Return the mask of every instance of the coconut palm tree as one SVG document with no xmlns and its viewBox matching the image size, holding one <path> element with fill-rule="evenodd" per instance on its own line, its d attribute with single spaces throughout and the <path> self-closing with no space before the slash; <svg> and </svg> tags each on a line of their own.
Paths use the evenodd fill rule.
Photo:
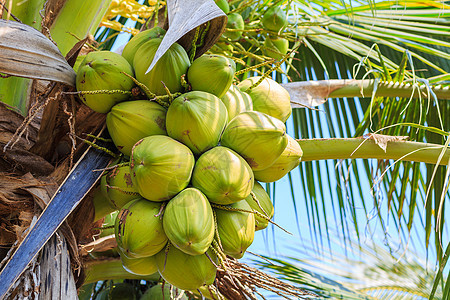
<svg viewBox="0 0 450 300">
<path fill-rule="evenodd" d="M 444 219 L 446 202 L 449 198 L 449 105 L 450 93 L 448 84 L 450 65 L 448 20 L 450 9 L 446 1 L 277 1 L 229 0 L 230 10 L 227 14 L 240 13 L 245 21 L 244 30 L 227 28 L 225 32 L 243 33 L 238 40 L 232 40 L 225 34 L 211 51 L 231 57 L 237 62 L 240 80 L 252 72 L 274 77 L 290 91 L 292 104 L 295 108 L 288 124 L 288 132 L 296 137 L 304 152 L 303 163 L 288 176 L 294 207 L 305 206 L 312 248 L 332 252 L 332 240 L 341 239 L 348 248 L 363 244 L 364 232 L 376 233 L 375 223 L 380 227 L 389 248 L 399 247 L 405 252 L 411 244 L 422 245 L 439 266 L 435 277 L 426 277 L 429 289 L 423 292 L 426 297 L 436 295 L 445 299 L 447 289 L 442 272 L 448 257 L 448 239 Z M 131 1 L 35 1 L 20 6 L 21 1 L 5 1 L 2 18 L 12 18 L 9 14 L 51 36 L 65 56 L 76 42 L 91 34 L 89 43 L 101 49 L 110 49 L 118 39 L 118 32 L 125 31 L 135 34 L 143 24 L 150 26 L 165 18 L 163 1 L 145 1 L 145 6 Z M 0 80 L 0 99 L 25 115 L 40 115 L 39 109 L 44 109 L 42 117 L 34 126 L 35 133 L 29 135 L 33 145 L 27 145 L 26 135 L 19 130 L 19 144 L 38 161 L 39 167 L 29 164 L 16 153 L 5 163 L 4 172 L 16 171 L 18 175 L 47 166 L 48 170 L 41 175 L 52 174 L 52 184 L 59 185 L 72 166 L 71 161 L 80 157 L 82 148 L 73 135 L 64 136 L 74 127 L 75 132 L 96 132 L 103 122 L 103 117 L 71 102 L 60 106 L 39 97 L 43 85 L 28 79 L 12 77 Z M 342 293 L 342 283 L 337 280 L 318 285 L 317 276 L 304 277 L 310 266 L 300 268 L 278 259 L 277 264 L 264 266 L 275 270 L 280 277 L 306 287 L 314 286 L 317 293 L 332 289 L 338 290 L 333 296 L 351 297 L 349 292 Z M 261 22 L 270 7 L 279 7 L 287 14 L 288 24 L 279 31 L 268 30 Z M 93 263 L 90 281 L 123 278 L 122 270 L 115 273 Z M 72 216 L 69 221 L 75 239 L 67 241 L 75 249 L 87 232 L 73 229 L 83 221 Z M 372 280 L 375 275 L 388 274 L 400 265 L 391 262 L 388 268 L 376 263 L 367 277 Z M 289 53 L 274 49 L 266 41 L 275 37 L 289 41 Z M 21 122 L 20 116 L 4 112 L 16 124 L 8 128 L 11 134 L 1 143 L 4 147 Z M 31 179 L 20 185 L 17 180 L 6 177 L 13 194 L 29 185 Z M 404 276 L 424 271 L 413 263 L 400 266 L 408 270 Z M 9 224 L 22 229 L 30 225 L 24 216 Z M 386 258 L 385 250 L 375 244 L 370 251 Z M 273 197 L 281 183 L 266 185 Z M 374 296 L 359 286 L 358 297 Z M 45 182 L 44 178 L 35 176 L 34 188 Z M 87 230 L 102 225 L 84 221 Z M 86 204 L 79 207 L 81 211 L 93 211 L 93 207 Z M 12 210 L 4 210 L 5 220 L 11 220 Z M 21 232 L 16 232 L 6 245 L 10 246 Z M 380 288 L 399 288 L 393 282 Z M 361 265 L 360 260 L 345 262 L 352 265 Z M 133 28 L 127 28 L 132 20 L 137 21 Z M 19 172 L 10 165 L 21 165 Z M 40 101 L 48 102 L 45 107 L 38 105 Z M 333 254 L 332 259 L 345 260 Z M 70 148 L 77 144 L 77 151 Z"/>
</svg>

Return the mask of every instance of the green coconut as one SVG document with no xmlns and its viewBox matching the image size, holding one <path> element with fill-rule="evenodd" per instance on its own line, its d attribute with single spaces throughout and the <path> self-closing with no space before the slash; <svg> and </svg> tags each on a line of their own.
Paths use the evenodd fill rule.
<svg viewBox="0 0 450 300">
<path fill-rule="evenodd" d="M 115 283 L 112 288 L 108 288 L 103 290 L 96 296 L 95 300 L 135 300 L 137 299 L 136 292 L 135 288 L 131 285 L 126 283 Z"/>
<path fill-rule="evenodd" d="M 218 234 L 225 254 L 238 259 L 242 258 L 246 250 L 252 243 L 254 239 L 255 227 L 255 218 L 253 213 L 241 211 L 236 211 L 221 209 L 215 209 Z M 231 208 L 248 211 L 253 211 L 247 202 L 248 201 L 243 200 L 227 206 Z"/>
<path fill-rule="evenodd" d="M 286 14 L 283 9 L 279 6 L 273 6 L 268 9 L 264 14 L 262 20 L 263 27 L 268 30 L 274 31 L 277 32 L 287 25 L 287 18 Z"/>
<path fill-rule="evenodd" d="M 140 299 L 141 300 L 169 300 L 173 299 L 180 300 L 188 300 L 187 296 L 185 295 L 184 291 L 177 288 L 168 283 L 164 283 L 162 284 L 157 284 L 150 288 L 144 293 Z"/>
<path fill-rule="evenodd" d="M 234 151 L 225 147 L 219 146 L 210 150 L 199 157 L 195 165 L 192 177 L 192 185 L 204 193 L 211 202 L 224 205 L 233 203 L 241 200 L 247 197 L 250 193 L 253 187 L 253 173 L 250 167 L 244 159 Z"/>
<path fill-rule="evenodd" d="M 217 300 L 222 299 L 229 300 L 229 298 L 225 298 L 221 293 L 220 296 L 218 296 L 216 291 L 216 287 L 213 285 L 208 286 L 204 285 L 205 286 L 202 286 L 196 290 L 194 290 L 190 291 L 190 292 L 199 297 L 203 297 L 206 299 Z M 211 292 L 209 287 L 211 287 L 212 292 Z"/>
<path fill-rule="evenodd" d="M 100 234 L 96 237 L 100 238 L 109 236 L 114 234 L 114 228 L 115 220 L 119 212 L 120 211 L 114 211 L 114 212 L 107 214 L 104 218 L 101 227 L 106 228 L 104 229 L 100 229 Z M 90 252 L 89 255 L 95 258 L 102 257 L 116 257 L 118 253 L 117 248 L 113 248 L 108 250 L 96 252 Z"/>
<path fill-rule="evenodd" d="M 170 200 L 165 209 L 163 219 L 163 225 L 165 233 L 173 245 L 187 254 L 194 255 L 204 254 L 210 246 L 214 237 L 214 219 L 212 209 L 207 198 L 202 192 L 195 188 L 187 188 Z"/>
<path fill-rule="evenodd" d="M 222 145 L 234 150 L 245 159 L 253 171 L 262 170 L 271 166 L 282 153 L 286 147 L 288 142 L 286 135 L 285 125 L 279 120 L 266 114 L 255 111 L 250 112 L 244 112 L 239 114 L 230 121 L 223 133 L 221 140 Z"/>
<path fill-rule="evenodd" d="M 228 19 L 225 32 L 224 31 L 223 36 L 232 40 L 232 41 L 236 41 L 240 39 L 242 35 L 242 30 L 244 30 L 244 21 L 241 14 L 237 13 L 232 13 L 228 15 Z M 230 31 L 226 29 L 232 29 L 237 31 Z"/>
<path fill-rule="evenodd" d="M 95 209 L 95 222 L 101 218 L 106 217 L 110 213 L 118 210 L 122 207 L 118 207 L 110 198 L 107 189 L 108 184 L 106 178 L 110 171 L 103 171 L 100 181 L 100 185 L 98 187 L 99 194 L 97 191 L 94 193 L 93 202 Z M 125 161 L 122 157 L 118 157 L 113 160 L 108 164 L 108 168 L 112 167 L 116 165 Z M 137 198 L 134 192 L 133 194 L 134 199 Z"/>
<path fill-rule="evenodd" d="M 134 87 L 134 83 L 131 78 L 127 77 L 123 72 L 132 76 L 134 75 L 132 66 L 119 54 L 109 51 L 95 51 L 87 54 L 85 58 L 78 69 L 76 80 L 76 89 L 81 92 L 86 91 L 109 90 L 113 90 L 130 91 Z M 129 94 L 118 93 L 110 94 L 102 94 L 80 94 L 81 100 L 94 111 L 101 113 L 107 113 L 116 103 L 129 99 Z"/>
<path fill-rule="evenodd" d="M 116 209 L 113 204 L 109 199 L 109 198 L 102 193 L 101 185 L 99 186 L 94 188 L 93 192 L 92 190 L 93 195 L 92 202 L 94 206 L 95 210 L 94 222 L 95 221 L 97 221 L 104 217 L 108 214 L 116 210 Z"/>
<path fill-rule="evenodd" d="M 184 189 L 189 183 L 194 165 L 194 157 L 189 148 L 168 136 L 154 135 L 143 139 L 136 143 L 132 151 L 130 167 L 133 183 L 137 188 L 141 196 L 152 201 L 163 201 L 168 200 Z"/>
<path fill-rule="evenodd" d="M 166 31 L 162 28 L 158 27 L 154 27 L 140 32 L 130 39 L 123 49 L 122 55 L 132 66 L 134 59 L 135 53 L 137 52 L 138 48 L 148 41 L 155 38 L 161 38 L 165 35 Z"/>
<path fill-rule="evenodd" d="M 263 170 L 258 171 L 254 171 L 255 178 L 260 181 L 265 182 L 274 182 L 282 178 L 289 172 L 298 166 L 301 160 L 303 152 L 298 142 L 287 134 L 288 140 L 288 144 L 287 146 L 279 158 L 269 167 Z"/>
<path fill-rule="evenodd" d="M 251 77 L 244 80 L 238 85 L 241 90 L 248 93 L 251 97 L 253 102 L 253 109 L 267 114 L 280 120 L 285 123 L 292 112 L 290 101 L 290 96 L 286 89 L 285 89 L 275 81 L 269 78 L 265 78 L 260 84 L 249 91 L 247 91 L 250 87 L 257 83 L 261 78 L 259 75 L 255 77 Z"/>
<path fill-rule="evenodd" d="M 230 10 L 229 4 L 227 0 L 215 0 L 216 5 L 226 14 L 228 14 Z"/>
<path fill-rule="evenodd" d="M 167 244 L 168 239 L 164 232 L 163 227 L 162 220 L 159 215 L 161 207 L 161 203 L 152 202 L 141 198 L 133 201 L 124 206 L 119 213 L 116 219 L 115 226 L 115 234 L 118 247 L 124 255 L 130 258 L 140 258 L 154 255 L 162 249 Z"/>
<path fill-rule="evenodd" d="M 120 103 L 112 107 L 111 111 L 107 114 L 106 123 L 108 131 L 114 143 L 119 150 L 127 156 L 131 156 L 131 150 L 136 142 L 145 137 L 153 135 L 166 135 L 165 123 L 167 110 L 163 107 L 155 102 L 144 100 L 138 100 L 134 101 L 129 101 Z"/>
<path fill-rule="evenodd" d="M 212 52 L 224 52 L 228 54 L 232 53 L 231 52 L 234 48 L 232 44 L 226 41 L 218 41 L 211 47 Z"/>
<path fill-rule="evenodd" d="M 289 47 L 289 42 L 287 39 L 280 37 L 274 37 L 268 36 L 265 40 L 263 46 L 264 46 L 263 50 L 264 54 L 276 60 L 280 60 L 284 58 L 284 56 L 288 53 Z"/>
<path fill-rule="evenodd" d="M 140 197 L 137 190 L 132 181 L 131 176 L 130 170 L 129 166 L 120 166 L 108 171 L 102 176 L 101 181 L 101 188 L 103 193 L 106 194 L 109 200 L 113 205 L 117 209 L 121 209 L 124 205 L 133 200 Z"/>
<path fill-rule="evenodd" d="M 259 182 L 255 181 L 255 183 L 252 191 L 255 196 L 250 195 L 245 199 L 252 209 L 271 219 L 274 214 L 274 207 L 270 198 L 266 191 Z M 268 220 L 254 213 L 255 219 L 255 231 L 261 230 L 267 227 L 269 222 Z"/>
<path fill-rule="evenodd" d="M 183 290 L 195 290 L 204 285 L 209 285 L 214 282 L 217 270 L 216 266 L 210 261 L 210 257 L 217 265 L 217 256 L 209 249 L 205 254 L 193 256 L 185 253 L 174 246 L 170 246 L 166 254 L 165 248 L 155 256 L 159 272 L 163 279 L 173 285 Z"/>
<path fill-rule="evenodd" d="M 87 55 L 78 55 L 75 63 L 73 67 L 73 69 L 77 74 L 78 72 L 78 70 L 86 56 Z"/>
<path fill-rule="evenodd" d="M 234 61 L 224 56 L 211 54 L 205 54 L 194 60 L 188 71 L 188 81 L 194 91 L 202 91 L 210 93 L 220 98 L 223 97 L 230 87 L 232 83 L 236 69 L 236 65 Z"/>
<path fill-rule="evenodd" d="M 107 181 L 106 183 L 106 177 L 109 173 L 109 171 L 104 171 L 100 180 L 100 185 L 99 187 L 102 194 L 105 198 L 107 198 L 114 210 L 117 210 L 116 206 L 110 201 L 109 196 L 106 190 Z M 108 165 L 107 167 L 110 168 L 115 166 L 118 164 L 125 162 L 125 160 L 121 157 L 120 157 L 113 159 Z"/>
<path fill-rule="evenodd" d="M 133 274 L 138 275 L 144 276 L 153 274 L 158 272 L 156 263 L 155 256 L 142 257 L 138 258 L 130 258 L 123 254 L 123 252 L 118 249 L 123 268 L 128 272 Z"/>
<path fill-rule="evenodd" d="M 181 142 L 190 148 L 195 155 L 198 155 L 217 145 L 221 135 L 226 125 L 228 116 L 226 107 L 219 98 L 209 93 L 200 91 L 192 91 L 178 97 L 173 101 L 168 110 L 166 118 L 166 126 L 168 135 L 173 138 Z"/>
<path fill-rule="evenodd" d="M 251 97 L 246 93 L 241 91 L 237 85 L 231 85 L 229 89 L 221 99 L 225 105 L 227 109 L 228 113 L 228 123 L 232 119 L 238 114 L 242 112 L 249 111 L 253 111 L 253 105 Z"/>
<path fill-rule="evenodd" d="M 110 226 L 114 226 L 115 222 L 116 219 L 119 212 L 120 211 L 114 211 L 114 212 L 107 214 L 104 218 L 102 225 L 102 227 L 104 227 L 107 229 L 102 229 L 99 235 L 100 239 L 102 237 L 105 237 L 114 234 L 114 228 Z"/>
<path fill-rule="evenodd" d="M 147 73 L 148 68 L 152 62 L 158 48 L 162 41 L 162 38 L 155 38 L 142 44 L 136 52 L 133 63 L 134 68 L 137 80 L 145 85 L 153 93 L 157 95 L 166 95 L 167 93 L 164 87 L 164 84 L 171 93 L 181 92 L 183 88 L 181 81 L 182 75 L 185 75 L 190 64 L 189 58 L 186 52 L 182 46 L 176 43 L 172 44 L 172 45 L 157 62 L 150 72 Z"/>
</svg>

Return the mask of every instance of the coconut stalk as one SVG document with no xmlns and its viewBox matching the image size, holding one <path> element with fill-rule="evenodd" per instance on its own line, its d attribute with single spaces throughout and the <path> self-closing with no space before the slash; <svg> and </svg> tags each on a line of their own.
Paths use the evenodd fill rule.
<svg viewBox="0 0 450 300">
<path fill-rule="evenodd" d="M 320 139 L 309 139 L 297 140 L 303 151 L 302 162 L 330 159 L 355 159 L 359 158 L 366 159 L 383 159 L 388 160 L 390 159 L 417 162 L 422 162 L 432 164 L 447 165 L 450 160 L 450 149 L 442 145 L 426 143 L 404 141 L 399 137 L 379 135 L 372 135 L 372 137 L 366 138 L 342 138 Z"/>
<path fill-rule="evenodd" d="M 142 280 L 155 281 L 159 281 L 160 277 L 159 273 L 148 275 L 136 275 L 129 272 L 124 269 L 121 262 L 120 258 L 112 258 L 110 259 L 90 261 L 84 264 L 85 268 L 86 277 L 84 282 L 87 284 L 99 281 L 110 280 L 137 279 Z"/>
<path fill-rule="evenodd" d="M 435 97 L 442 100 L 450 100 L 450 85 L 428 85 L 423 82 L 417 82 L 416 84 L 395 82 L 387 82 L 374 79 L 359 80 L 353 79 L 349 80 L 327 80 L 311 81 L 293 82 L 282 84 L 283 87 L 287 89 L 291 97 L 291 105 L 295 108 L 313 107 L 323 104 L 329 98 L 356 97 L 390 97 L 413 98 L 432 99 Z"/>
</svg>

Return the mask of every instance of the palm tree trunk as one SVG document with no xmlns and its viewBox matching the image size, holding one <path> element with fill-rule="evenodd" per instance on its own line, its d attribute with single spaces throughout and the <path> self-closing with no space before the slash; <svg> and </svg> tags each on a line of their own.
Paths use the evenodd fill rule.
<svg viewBox="0 0 450 300">
<path fill-rule="evenodd" d="M 77 295 L 77 291 L 72 271 L 69 254 L 65 238 L 57 232 L 47 243 L 40 255 L 40 293 L 38 299 L 42 300 L 55 299 L 68 299 L 66 300 L 78 299 Z"/>
</svg>

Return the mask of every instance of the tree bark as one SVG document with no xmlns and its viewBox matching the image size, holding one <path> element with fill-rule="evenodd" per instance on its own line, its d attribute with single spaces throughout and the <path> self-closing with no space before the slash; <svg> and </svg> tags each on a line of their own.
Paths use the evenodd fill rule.
<svg viewBox="0 0 450 300">
<path fill-rule="evenodd" d="M 76 286 L 72 272 L 69 253 L 67 248 L 67 244 L 64 237 L 56 233 L 48 242 L 41 252 L 40 259 L 40 273 L 41 279 L 39 300 L 67 300 L 78 299 Z"/>
</svg>

